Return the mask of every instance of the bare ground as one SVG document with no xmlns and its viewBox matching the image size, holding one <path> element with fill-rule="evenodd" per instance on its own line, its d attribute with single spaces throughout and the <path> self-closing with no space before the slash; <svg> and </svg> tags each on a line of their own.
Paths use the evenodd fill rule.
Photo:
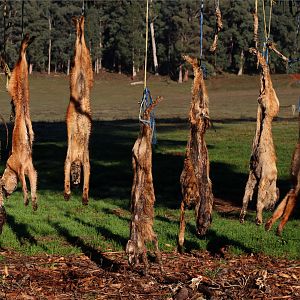
<svg viewBox="0 0 300 300">
<path fill-rule="evenodd" d="M 219 255 L 214 257 L 206 252 L 195 252 L 188 254 L 180 255 L 176 253 L 163 253 L 164 274 L 160 272 L 158 265 L 154 262 L 151 263 L 149 275 L 144 277 L 142 266 L 129 267 L 124 252 L 112 253 L 91 253 L 90 257 L 82 255 L 64 257 L 44 255 L 40 256 L 26 256 L 8 251 L 1 251 L 2 258 L 0 265 L 1 270 L 0 299 L 181 299 L 300 299 L 300 262 L 282 259 L 276 259 L 263 256 L 253 256 L 229 257 L 225 251 L 222 259 Z"/>
<path fill-rule="evenodd" d="M 176 252 L 162 254 L 163 260 L 164 272 L 161 273 L 158 265 L 155 261 L 155 257 L 149 256 L 151 262 L 149 274 L 145 277 L 142 264 L 133 268 L 129 266 L 124 252 L 110 252 L 104 253 L 92 247 L 81 255 L 66 256 L 50 255 L 29 256 L 3 249 L 0 253 L 0 299 L 102 299 L 164 299 L 175 300 L 195 299 L 199 300 L 208 299 L 300 299 L 300 261 L 273 258 L 262 255 L 233 256 L 227 252 L 226 246 L 222 246 L 215 254 L 204 252 L 195 251 L 181 255 Z M 239 211 L 239 207 L 215 197 L 214 210 L 227 213 Z"/>
</svg>

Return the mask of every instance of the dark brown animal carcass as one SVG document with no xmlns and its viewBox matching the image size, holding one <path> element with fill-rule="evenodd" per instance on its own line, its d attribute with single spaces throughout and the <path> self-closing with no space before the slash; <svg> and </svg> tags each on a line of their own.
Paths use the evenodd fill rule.
<svg viewBox="0 0 300 300">
<path fill-rule="evenodd" d="M 155 253 L 161 268 L 162 268 L 161 255 L 159 250 L 157 237 L 153 229 L 155 196 L 154 192 L 152 172 L 152 135 L 153 133 L 150 124 L 150 114 L 154 107 L 163 99 L 159 97 L 145 110 L 142 116 L 142 121 L 140 125 L 140 133 L 133 147 L 132 152 L 133 182 L 131 194 L 131 207 L 132 217 L 130 225 L 130 238 L 126 246 L 126 252 L 128 256 L 129 263 L 134 266 L 139 263 L 140 256 L 141 257 L 145 268 L 145 274 L 147 274 L 149 266 L 148 264 L 146 242 L 153 242 L 155 247 Z"/>
<path fill-rule="evenodd" d="M 183 170 L 180 178 L 182 194 L 183 198 L 181 203 L 180 226 L 178 241 L 178 245 L 179 251 L 183 251 L 184 236 L 185 228 L 185 221 L 184 219 L 185 209 L 191 206 L 195 206 L 196 222 L 197 230 L 199 235 L 204 235 L 211 223 L 211 219 L 213 202 L 212 184 L 209 175 L 209 163 L 208 152 L 204 138 L 205 133 L 210 124 L 209 115 L 209 99 L 207 93 L 202 71 L 197 60 L 188 56 L 184 56 L 185 60 L 193 66 L 194 74 L 194 81 L 192 91 L 192 101 L 189 115 L 190 123 L 190 133 L 187 145 Z"/>
</svg>

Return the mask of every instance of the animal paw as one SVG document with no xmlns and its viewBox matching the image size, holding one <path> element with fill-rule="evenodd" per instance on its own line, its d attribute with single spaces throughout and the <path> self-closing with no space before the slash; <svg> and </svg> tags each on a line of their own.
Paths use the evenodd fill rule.
<svg viewBox="0 0 300 300">
<path fill-rule="evenodd" d="M 88 197 L 84 196 L 83 195 L 82 202 L 83 205 L 88 205 Z"/>
<path fill-rule="evenodd" d="M 30 199 L 26 198 L 24 200 L 24 205 L 27 206 L 28 206 L 29 202 L 29 200 Z"/>
<path fill-rule="evenodd" d="M 66 193 L 65 191 L 64 195 L 64 199 L 67 201 L 69 201 L 71 196 L 71 193 Z"/>
<path fill-rule="evenodd" d="M 35 202 L 33 202 L 32 205 L 33 211 L 36 211 L 38 207 L 37 203 Z"/>
</svg>

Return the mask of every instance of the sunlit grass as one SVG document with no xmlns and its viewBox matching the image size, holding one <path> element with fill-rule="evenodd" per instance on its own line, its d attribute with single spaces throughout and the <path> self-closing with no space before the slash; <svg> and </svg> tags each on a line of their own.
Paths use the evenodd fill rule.
<svg viewBox="0 0 300 300">
<path fill-rule="evenodd" d="M 30 207 L 24 207 L 20 187 L 5 203 L 8 219 L 0 239 L 1 247 L 18 251 L 28 254 L 46 253 L 63 255 L 90 251 L 94 249 L 101 251 L 123 251 L 129 236 L 130 206 L 130 193 L 132 181 L 131 158 L 131 149 L 138 132 L 138 125 L 131 122 L 112 121 L 103 123 L 99 122 L 94 123 L 91 145 L 91 160 L 92 168 L 89 206 L 81 205 L 81 188 L 74 190 L 71 200 L 67 203 L 63 198 L 63 166 L 66 150 L 64 123 L 44 123 L 34 124 L 37 141 L 34 146 L 34 160 L 39 176 L 39 209 L 34 213 Z M 257 227 L 254 223 L 255 216 L 251 209 L 243 225 L 238 222 L 238 212 L 228 213 L 214 213 L 211 227 L 204 238 L 198 238 L 195 229 L 194 212 L 188 210 L 185 247 L 187 251 L 196 250 L 206 250 L 213 251 L 224 245 L 232 254 L 251 253 L 262 253 L 277 257 L 300 258 L 299 244 L 300 240 L 300 222 L 297 214 L 288 222 L 284 230 L 282 239 L 275 236 L 275 229 L 270 232 L 265 232 L 263 226 Z M 176 247 L 179 222 L 180 189 L 179 178 L 182 167 L 188 130 L 186 122 L 163 123 L 158 120 L 157 124 L 158 144 L 154 147 L 153 160 L 153 174 L 156 197 L 156 214 L 154 227 L 159 239 L 160 248 L 164 251 L 174 251 Z M 238 123 L 215 123 L 216 131 L 209 130 L 206 136 L 211 164 L 211 174 L 214 195 L 240 207 L 248 172 L 248 166 L 255 126 L 255 122 L 240 122 Z M 279 186 L 283 196 L 289 187 L 289 171 L 291 155 L 297 139 L 297 120 L 286 122 L 274 122 L 274 139 L 278 156 Z M 264 213 L 265 220 L 271 213 Z"/>
</svg>

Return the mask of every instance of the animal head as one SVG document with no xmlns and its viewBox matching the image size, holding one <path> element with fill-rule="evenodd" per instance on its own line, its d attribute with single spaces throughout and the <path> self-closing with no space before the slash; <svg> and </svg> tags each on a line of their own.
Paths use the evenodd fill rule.
<svg viewBox="0 0 300 300">
<path fill-rule="evenodd" d="M 15 190 L 17 186 L 18 180 L 17 176 L 15 172 L 9 168 L 6 168 L 4 172 L 0 182 L 1 182 L 2 189 L 4 190 L 5 194 L 6 197 L 10 196 Z"/>
<path fill-rule="evenodd" d="M 75 160 L 71 165 L 71 181 L 74 186 L 80 185 L 79 184 L 81 180 L 81 162 L 79 160 Z"/>
<path fill-rule="evenodd" d="M 136 262 L 137 257 L 136 253 L 136 249 L 137 247 L 135 242 L 131 240 L 130 239 L 127 243 L 126 248 L 126 253 L 128 256 L 128 261 L 130 265 L 134 265 L 139 262 Z"/>
</svg>

